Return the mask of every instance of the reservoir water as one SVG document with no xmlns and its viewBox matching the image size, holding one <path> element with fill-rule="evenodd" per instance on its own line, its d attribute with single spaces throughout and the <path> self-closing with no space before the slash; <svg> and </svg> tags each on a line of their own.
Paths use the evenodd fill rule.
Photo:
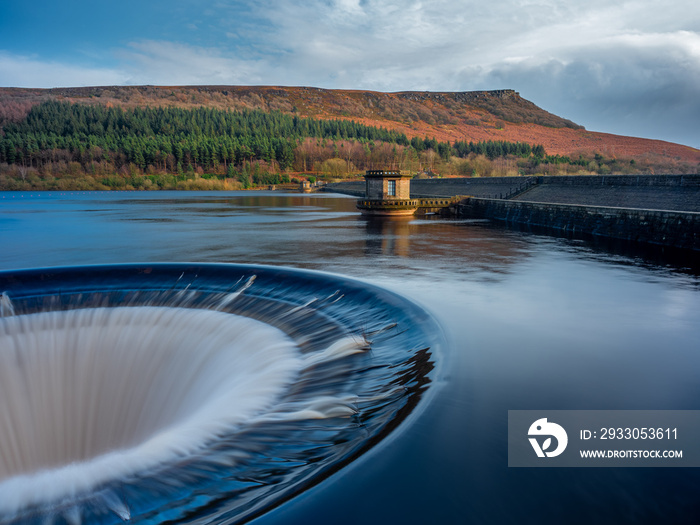
<svg viewBox="0 0 700 525">
<path fill-rule="evenodd" d="M 700 469 L 679 468 L 563 468 L 519 469 L 507 467 L 507 410 L 695 410 L 700 409 L 700 265 L 698 255 L 578 240 L 509 230 L 481 221 L 432 218 L 371 221 L 357 214 L 353 198 L 331 194 L 300 195 L 275 192 L 187 192 L 25 193 L 0 192 L 0 270 L 98 264 L 180 262 L 262 264 L 332 272 L 377 285 L 404 296 L 430 312 L 443 331 L 446 343 L 434 357 L 436 367 L 429 392 L 410 416 L 386 438 L 333 475 L 254 520 L 259 525 L 302 523 L 366 524 L 479 523 L 629 523 L 694 522 L 700 515 Z M 192 517 L 188 523 L 209 523 L 212 518 Z"/>
</svg>

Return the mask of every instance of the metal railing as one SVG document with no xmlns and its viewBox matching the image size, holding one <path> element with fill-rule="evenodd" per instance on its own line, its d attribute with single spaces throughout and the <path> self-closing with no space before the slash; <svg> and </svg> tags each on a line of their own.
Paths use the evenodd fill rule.
<svg viewBox="0 0 700 525">
<path fill-rule="evenodd" d="M 537 178 L 533 177 L 528 177 L 525 181 L 515 188 L 510 188 L 508 192 L 504 193 L 495 194 L 492 196 L 486 197 L 489 198 L 496 199 L 507 200 L 511 199 L 524 193 L 530 189 L 538 184 Z"/>
</svg>

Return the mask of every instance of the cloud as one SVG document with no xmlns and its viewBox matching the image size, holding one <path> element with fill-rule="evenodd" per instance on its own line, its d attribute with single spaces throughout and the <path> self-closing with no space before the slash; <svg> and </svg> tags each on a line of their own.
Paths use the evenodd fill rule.
<svg viewBox="0 0 700 525">
<path fill-rule="evenodd" d="M 126 81 L 127 75 L 118 69 L 82 66 L 52 61 L 46 61 L 36 57 L 16 55 L 0 51 L 0 78 L 4 78 L 7 86 L 18 87 L 49 88 L 54 87 L 87 86 L 121 84 Z"/>
<path fill-rule="evenodd" d="M 117 64 L 114 68 L 80 66 L 67 63 L 43 61 L 38 58 L 21 56 L 0 52 L 0 75 L 9 85 L 17 87 L 51 87 L 105 85 L 154 84 L 173 85 L 208 84 L 250 84 L 261 83 L 263 78 L 262 72 L 266 67 L 263 61 L 244 60 L 225 55 L 220 49 L 199 47 L 175 42 L 143 40 L 113 51 Z"/>
<path fill-rule="evenodd" d="M 266 16 L 276 32 L 265 36 L 268 45 L 284 49 L 285 56 L 276 73 L 282 77 L 325 87 L 349 87 L 390 91 L 405 90 L 463 90 L 513 88 L 544 108 L 595 130 L 672 140 L 700 147 L 700 129 L 694 120 L 700 112 L 700 34 L 700 16 L 688 0 L 671 0 L 661 9 L 649 0 L 638 0 L 614 4 L 606 0 L 594 0 L 584 3 L 574 0 L 514 0 L 494 3 L 436 0 L 429 3 L 417 1 L 402 2 L 339 0 L 329 2 L 312 1 L 301 2 L 289 1 L 274 5 L 261 3 L 258 16 Z"/>
<path fill-rule="evenodd" d="M 700 113 L 700 35 L 691 32 L 679 31 L 669 34 L 623 35 L 606 39 L 584 48 L 570 49 L 556 57 L 545 61 L 534 59 L 494 65 L 483 77 L 483 83 L 515 86 L 527 98 L 552 112 L 560 114 L 592 129 L 615 133 L 658 138 L 684 143 L 696 147 L 700 146 L 700 128 L 697 124 L 697 117 Z"/>
<path fill-rule="evenodd" d="M 118 50 L 117 55 L 130 75 L 128 84 L 150 84 L 179 85 L 202 84 L 253 84 L 262 82 L 262 73 L 266 68 L 264 62 L 239 59 L 234 56 L 227 56 L 220 49 L 199 47 L 180 43 L 144 40 L 130 44 L 128 49 Z"/>
<path fill-rule="evenodd" d="M 597 130 L 672 140 L 700 146 L 700 132 L 692 117 L 700 113 L 700 12 L 691 0 L 667 0 L 661 9 L 655 0 L 629 0 L 618 4 L 605 0 L 501 0 L 493 3 L 474 0 L 261 0 L 219 0 L 208 9 L 188 12 L 195 2 L 176 2 L 181 28 L 176 42 L 163 38 L 114 43 L 101 56 L 111 53 L 113 67 L 88 68 L 0 54 L 0 78 L 15 85 L 59 85 L 124 83 L 137 84 L 252 84 L 297 85 L 389 91 L 414 90 L 453 91 L 512 88 L 545 109 Z M 185 23 L 196 23 L 198 31 L 186 31 Z"/>
</svg>

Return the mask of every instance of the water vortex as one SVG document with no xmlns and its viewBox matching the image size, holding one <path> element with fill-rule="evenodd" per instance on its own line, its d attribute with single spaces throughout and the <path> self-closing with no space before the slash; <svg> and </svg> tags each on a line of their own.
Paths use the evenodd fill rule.
<svg viewBox="0 0 700 525">
<path fill-rule="evenodd" d="M 412 411 L 430 382 L 432 353 L 441 343 L 440 331 L 429 315 L 399 296 L 367 284 L 329 274 L 260 266 L 163 264 L 84 267 L 0 272 L 0 403 L 0 523 L 116 523 L 206 519 L 207 523 L 236 523 L 249 520 L 327 477 L 382 439 Z"/>
</svg>

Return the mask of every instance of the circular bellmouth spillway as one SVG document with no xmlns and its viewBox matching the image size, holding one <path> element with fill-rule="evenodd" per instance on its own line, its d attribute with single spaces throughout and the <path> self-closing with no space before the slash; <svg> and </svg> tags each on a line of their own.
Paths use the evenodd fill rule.
<svg viewBox="0 0 700 525">
<path fill-rule="evenodd" d="M 442 343 L 441 331 L 431 317 L 414 304 L 384 289 L 331 274 L 262 266 L 158 264 L 62 268 L 0 272 L 0 523 L 59 524 L 186 521 L 237 523 L 248 521 L 326 478 L 380 441 L 412 412 L 430 384 L 434 353 Z"/>
</svg>

